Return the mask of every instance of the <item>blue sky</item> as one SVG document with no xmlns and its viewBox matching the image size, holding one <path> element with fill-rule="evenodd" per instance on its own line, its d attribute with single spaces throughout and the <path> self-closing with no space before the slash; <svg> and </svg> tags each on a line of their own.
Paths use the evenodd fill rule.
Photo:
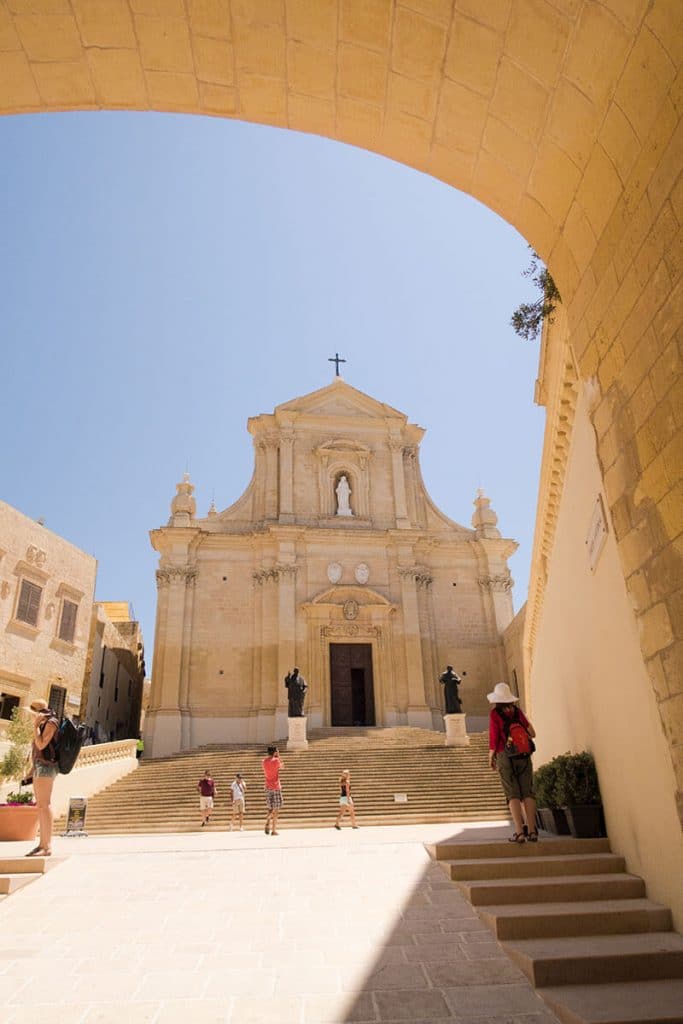
<svg viewBox="0 0 683 1024">
<path fill-rule="evenodd" d="M 544 415 L 532 402 L 539 347 L 519 340 L 508 325 L 511 311 L 534 293 L 521 275 L 529 260 L 526 242 L 515 230 L 475 200 L 403 165 L 326 139 L 254 125 L 188 116 L 111 112 L 0 117 L 3 188 L 0 192 L 0 267 L 4 414 L 0 497 L 98 558 L 98 599 L 131 601 L 142 623 L 150 662 L 156 594 L 149 530 L 165 523 L 176 484 L 188 464 L 201 515 L 214 495 L 219 510 L 236 501 L 251 477 L 254 458 L 246 418 L 330 383 L 335 350 L 348 360 L 343 372 L 348 383 L 399 409 L 426 429 L 421 462 L 427 488 L 440 509 L 469 526 L 477 486 L 488 492 L 504 535 L 518 539 L 521 548 L 511 561 L 517 610 L 526 598 Z"/>
</svg>

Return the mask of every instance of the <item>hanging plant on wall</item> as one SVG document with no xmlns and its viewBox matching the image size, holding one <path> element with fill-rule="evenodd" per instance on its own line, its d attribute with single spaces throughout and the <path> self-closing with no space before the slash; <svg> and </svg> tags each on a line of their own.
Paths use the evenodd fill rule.
<svg viewBox="0 0 683 1024">
<path fill-rule="evenodd" d="M 552 323 L 552 315 L 561 299 L 559 291 L 552 277 L 537 253 L 529 246 L 532 254 L 529 267 L 523 272 L 523 276 L 529 278 L 538 289 L 540 293 L 538 298 L 533 302 L 520 304 L 513 313 L 510 322 L 513 329 L 518 336 L 527 341 L 533 341 L 538 337 L 542 328 L 543 322 L 547 317 Z"/>
</svg>

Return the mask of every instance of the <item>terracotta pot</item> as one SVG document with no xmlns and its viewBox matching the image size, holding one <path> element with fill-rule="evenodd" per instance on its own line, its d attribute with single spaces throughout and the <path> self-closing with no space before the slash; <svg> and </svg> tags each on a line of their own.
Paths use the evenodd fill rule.
<svg viewBox="0 0 683 1024">
<path fill-rule="evenodd" d="M 0 841 L 16 841 L 31 840 L 35 838 L 38 825 L 38 806 L 16 805 L 0 805 Z"/>
</svg>

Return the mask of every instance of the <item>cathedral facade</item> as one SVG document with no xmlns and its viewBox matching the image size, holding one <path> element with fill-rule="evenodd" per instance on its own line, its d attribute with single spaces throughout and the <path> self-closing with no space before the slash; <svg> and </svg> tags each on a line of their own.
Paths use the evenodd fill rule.
<svg viewBox="0 0 683 1024">
<path fill-rule="evenodd" d="M 487 497 L 478 493 L 471 528 L 460 526 L 436 508 L 426 491 L 419 467 L 419 447 L 424 431 L 402 413 L 335 378 L 330 385 L 248 420 L 255 451 L 254 475 L 244 494 L 230 508 L 197 519 L 192 485 L 187 476 L 177 487 L 168 524 L 151 532 L 152 545 L 159 554 L 157 617 L 150 703 L 146 721 L 146 751 L 155 757 L 212 743 L 267 742 L 287 736 L 287 694 L 283 678 L 296 665 L 308 683 L 305 712 L 310 726 L 387 726 L 404 724 L 443 730 L 443 693 L 438 677 L 448 663 L 467 675 L 460 690 L 465 710 L 472 715 L 487 713 L 486 692 L 506 674 L 502 634 L 512 618 L 511 580 L 507 561 L 518 545 L 500 535 Z"/>
</svg>

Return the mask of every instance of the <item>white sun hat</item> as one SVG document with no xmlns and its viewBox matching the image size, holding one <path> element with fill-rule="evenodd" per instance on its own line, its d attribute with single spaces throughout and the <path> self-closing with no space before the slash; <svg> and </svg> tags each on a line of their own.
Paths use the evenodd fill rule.
<svg viewBox="0 0 683 1024">
<path fill-rule="evenodd" d="M 504 682 L 501 682 L 496 684 L 492 693 L 487 694 L 487 698 L 490 703 L 510 703 L 519 701 L 519 697 L 514 695 L 510 689 L 508 684 Z"/>
</svg>

